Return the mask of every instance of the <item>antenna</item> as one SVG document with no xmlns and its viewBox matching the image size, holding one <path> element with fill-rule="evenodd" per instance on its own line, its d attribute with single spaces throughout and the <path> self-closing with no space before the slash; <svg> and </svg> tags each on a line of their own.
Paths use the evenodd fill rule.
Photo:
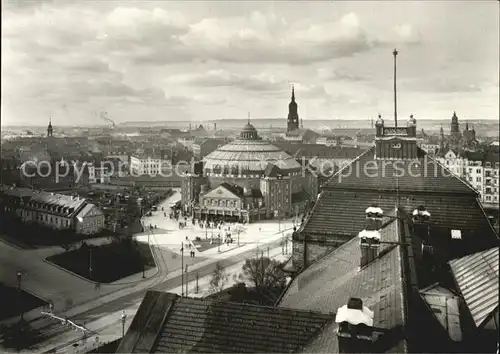
<svg viewBox="0 0 500 354">
<path fill-rule="evenodd" d="M 250 112 L 248 112 L 248 124 L 250 124 Z"/>
<path fill-rule="evenodd" d="M 396 68 L 396 58 L 398 54 L 398 52 L 395 48 L 393 52 L 394 60 L 394 111 L 395 127 L 397 127 L 397 95 L 396 76 L 397 73 Z"/>
</svg>

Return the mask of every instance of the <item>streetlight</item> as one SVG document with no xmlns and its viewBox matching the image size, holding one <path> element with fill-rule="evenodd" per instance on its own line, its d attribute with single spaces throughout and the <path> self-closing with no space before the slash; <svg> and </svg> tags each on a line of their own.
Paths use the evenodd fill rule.
<svg viewBox="0 0 500 354">
<path fill-rule="evenodd" d="M 127 316 L 125 312 L 125 311 L 124 309 L 121 316 L 122 328 L 122 337 L 124 337 L 125 333 L 125 325 Z"/>
<path fill-rule="evenodd" d="M 183 253 L 183 242 L 181 242 L 181 297 L 185 296 L 184 295 L 184 270 Z"/>
<path fill-rule="evenodd" d="M 19 270 L 17 273 L 18 291 L 19 290 L 21 290 L 21 288 L 22 274 Z"/>
<path fill-rule="evenodd" d="M 220 252 L 221 237 L 219 233 L 218 236 L 218 252 Z"/>
<path fill-rule="evenodd" d="M 185 267 L 186 279 L 186 286 L 185 284 L 186 290 L 186 296 L 188 296 L 188 266 L 187 263 Z"/>
<path fill-rule="evenodd" d="M 92 250 L 90 245 L 89 248 L 89 279 L 92 279 Z"/>
</svg>

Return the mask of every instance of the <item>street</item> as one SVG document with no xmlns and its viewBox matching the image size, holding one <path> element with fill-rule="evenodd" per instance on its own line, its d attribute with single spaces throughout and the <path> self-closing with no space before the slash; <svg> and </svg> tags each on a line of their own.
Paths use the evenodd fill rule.
<svg viewBox="0 0 500 354">
<path fill-rule="evenodd" d="M 188 222 L 184 229 L 180 229 L 177 222 L 165 216 L 161 208 L 167 211 L 174 200 L 179 198 L 178 191 L 159 205 L 158 210 L 142 220 L 145 225 L 157 225 L 158 228 L 134 237 L 141 242 L 148 242 L 155 258 L 156 268 L 148 271 L 144 280 L 139 273 L 111 284 L 102 284 L 99 290 L 94 289 L 93 283 L 73 275 L 32 256 L 26 251 L 16 251 L 30 268 L 26 272 L 32 275 L 27 279 L 25 288 L 36 294 L 41 290 L 55 299 L 54 315 L 66 318 L 95 332 L 109 331 L 106 338 L 118 338 L 121 334 L 121 326 L 118 322 L 122 311 L 126 310 L 129 324 L 139 304 L 147 290 L 172 291 L 181 294 L 181 264 L 189 264 L 190 296 L 194 295 L 196 273 L 200 284 L 207 283 L 217 261 L 225 268 L 240 269 L 245 259 L 260 256 L 262 251 L 267 255 L 268 248 L 272 257 L 281 256 L 281 243 L 285 235 L 289 237 L 294 222 L 289 220 L 278 223 L 267 221 L 248 225 L 232 226 L 241 228 L 240 243 L 224 244 L 201 251 L 195 250 L 195 258 L 189 257 L 187 251 L 181 260 L 181 244 L 188 245 L 196 236 L 205 237 L 207 231 Z M 31 326 L 41 332 L 40 341 L 28 351 L 41 352 L 61 347 L 67 349 L 68 344 L 81 338 L 82 334 L 67 327 L 57 320 L 40 316 L 41 308 L 32 311 L 25 316 Z M 4 250 L 2 262 L 16 268 L 18 258 L 8 256 L 14 252 L 2 244 L 0 250 Z M 68 299 L 79 299 L 77 306 L 67 307 Z M 40 250 L 39 254 L 50 254 L 59 250 Z M 57 292 L 61 285 L 65 286 L 65 292 L 61 294 Z M 52 284 L 47 287 L 45 280 L 49 276 Z M 110 326 L 120 327 L 111 332 Z M 86 344 L 97 343 L 87 339 Z M 108 341 L 102 337 L 99 342 Z M 45 268 L 39 268 L 40 262 Z M 217 230 L 208 229 L 209 233 Z"/>
</svg>

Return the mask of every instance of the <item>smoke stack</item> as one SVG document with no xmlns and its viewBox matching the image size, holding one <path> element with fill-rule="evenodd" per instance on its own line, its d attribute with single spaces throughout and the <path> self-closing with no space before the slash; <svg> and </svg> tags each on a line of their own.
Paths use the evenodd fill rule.
<svg viewBox="0 0 500 354">
<path fill-rule="evenodd" d="M 374 313 L 370 309 L 363 305 L 362 299 L 357 298 L 350 298 L 347 303 L 348 304 L 338 308 L 335 320 L 339 325 L 337 332 L 339 347 L 339 352 L 344 353 L 364 353 L 372 352 L 373 334 L 373 323 Z"/>
<path fill-rule="evenodd" d="M 217 132 L 217 126 L 215 122 L 214 125 L 214 131 Z"/>
</svg>

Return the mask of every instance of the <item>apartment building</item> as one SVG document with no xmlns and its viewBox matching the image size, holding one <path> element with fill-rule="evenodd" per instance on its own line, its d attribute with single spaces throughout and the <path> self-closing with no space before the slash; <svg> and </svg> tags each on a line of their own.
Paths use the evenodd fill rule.
<svg viewBox="0 0 500 354">
<path fill-rule="evenodd" d="M 485 152 L 473 151 L 466 151 L 460 152 L 450 149 L 443 155 L 436 159 L 451 171 L 455 175 L 466 181 L 478 191 L 482 203 L 487 204 L 498 204 L 500 200 L 499 191 L 500 187 L 499 182 L 499 151 L 498 147 L 489 147 Z"/>
<path fill-rule="evenodd" d="M 171 171 L 171 161 L 160 157 L 155 155 L 151 156 L 130 156 L 130 171 L 132 175 L 148 175 L 153 176 L 157 175 L 164 174 Z"/>
</svg>

